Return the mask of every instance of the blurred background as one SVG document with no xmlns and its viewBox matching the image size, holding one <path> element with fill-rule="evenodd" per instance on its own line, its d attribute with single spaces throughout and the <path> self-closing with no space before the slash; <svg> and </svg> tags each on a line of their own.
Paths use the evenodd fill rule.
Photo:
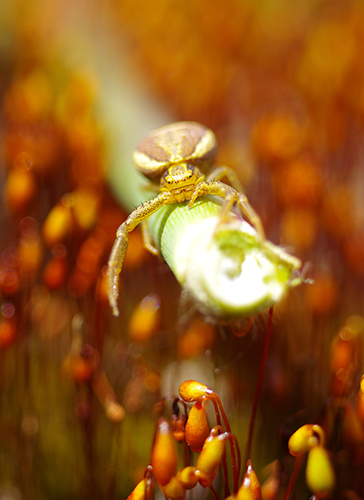
<svg viewBox="0 0 364 500">
<path fill-rule="evenodd" d="M 131 158 L 135 145 L 149 130 L 172 121 L 195 120 L 215 130 L 219 143 L 217 163 L 231 166 L 237 173 L 271 240 L 300 258 L 314 283 L 301 285 L 275 307 L 272 340 L 264 380 L 252 457 L 261 483 L 267 478 L 266 466 L 278 460 L 281 465 L 280 486 L 271 498 L 282 498 L 291 464 L 287 457 L 286 438 L 302 423 L 321 420 L 337 475 L 336 498 L 363 498 L 364 422 L 359 381 L 363 371 L 362 347 L 364 292 L 364 146 L 364 3 L 360 0 L 262 0 L 111 0 L 107 1 L 3 0 L 0 5 L 1 242 L 0 247 L 0 499 L 126 499 L 149 462 L 155 422 L 152 408 L 165 394 L 177 390 L 179 380 L 194 378 L 215 387 L 224 402 L 234 431 L 243 447 L 266 330 L 266 315 L 257 316 L 246 336 L 225 325 L 209 325 L 180 307 L 180 288 L 167 266 L 144 250 L 139 231 L 133 231 L 121 281 L 119 319 L 111 317 L 106 294 L 105 267 L 117 227 L 141 200 Z M 293 493 L 295 499 L 310 497 L 302 479 Z"/>
</svg>

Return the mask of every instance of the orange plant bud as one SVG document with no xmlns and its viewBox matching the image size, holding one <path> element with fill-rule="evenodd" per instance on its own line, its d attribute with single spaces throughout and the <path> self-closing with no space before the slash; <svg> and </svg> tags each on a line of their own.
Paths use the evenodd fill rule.
<svg viewBox="0 0 364 500">
<path fill-rule="evenodd" d="M 157 426 L 151 456 L 151 464 L 153 468 L 155 478 L 161 486 L 167 485 L 176 472 L 178 459 L 174 441 L 167 419 L 162 417 L 157 420 Z"/>
<path fill-rule="evenodd" d="M 338 370 L 343 369 L 347 370 L 354 361 L 355 357 L 355 341 L 352 330 L 349 328 L 345 327 L 340 330 L 338 335 L 334 339 L 331 345 L 331 353 L 330 366 L 331 372 L 335 374 Z"/>
<path fill-rule="evenodd" d="M 73 228 L 73 218 L 71 206 L 72 202 L 68 197 L 63 204 L 63 201 L 52 208 L 43 224 L 42 235 L 45 243 L 50 247 L 62 241 L 65 237 L 69 236 Z"/>
<path fill-rule="evenodd" d="M 20 283 L 19 276 L 17 272 L 13 269 L 9 268 L 0 268 L 0 290 L 6 294 L 12 295 L 17 293 L 19 289 Z"/>
<path fill-rule="evenodd" d="M 187 402 L 195 402 L 202 397 L 211 395 L 215 392 L 205 385 L 193 380 L 186 380 L 181 384 L 179 388 L 179 392 L 181 399 Z"/>
<path fill-rule="evenodd" d="M 215 476 L 219 466 L 225 450 L 225 441 L 227 438 L 227 433 L 220 434 L 216 435 L 215 429 L 212 429 L 209 436 L 205 441 L 203 448 L 199 456 L 196 463 L 196 469 L 201 472 L 205 474 Z"/>
<path fill-rule="evenodd" d="M 67 278 L 68 270 L 68 265 L 67 261 L 64 257 L 58 258 L 53 256 L 47 263 L 44 269 L 43 274 L 43 282 L 49 290 L 55 290 L 60 288 L 64 286 L 66 282 Z"/>
<path fill-rule="evenodd" d="M 313 244 L 318 230 L 317 215 L 313 208 L 297 207 L 299 208 L 290 208 L 286 210 L 282 217 L 280 229 L 283 241 L 287 244 L 292 246 L 296 249 L 302 251 L 307 250 Z"/>
<path fill-rule="evenodd" d="M 346 235 L 345 239 L 342 243 L 342 248 L 345 261 L 348 267 L 353 271 L 362 275 L 364 274 L 364 230 L 357 230 L 354 232 Z"/>
<path fill-rule="evenodd" d="M 308 308 L 313 312 L 319 314 L 325 314 L 333 310 L 337 303 L 339 292 L 337 283 L 334 277 L 330 274 L 326 273 L 321 273 L 323 274 L 314 277 L 314 283 L 305 289 L 305 298 Z"/>
<path fill-rule="evenodd" d="M 309 450 L 306 468 L 306 483 L 310 490 L 319 498 L 323 498 L 329 495 L 335 485 L 335 476 L 328 452 L 321 444 L 313 447 Z"/>
<path fill-rule="evenodd" d="M 307 139 L 307 129 L 305 125 L 300 123 L 293 115 L 287 114 L 280 114 L 267 114 L 257 121 L 253 130 L 252 139 L 254 149 L 258 157 L 268 162 L 273 162 L 287 160 L 299 154 L 305 147 Z"/>
<path fill-rule="evenodd" d="M 83 273 L 94 276 L 96 278 L 98 270 L 100 266 L 100 261 L 104 253 L 106 240 L 106 237 L 102 229 L 96 228 L 83 242 L 77 255 L 76 264 L 78 269 L 82 271 Z"/>
<path fill-rule="evenodd" d="M 280 486 L 280 479 L 278 474 L 274 473 L 272 473 L 264 482 L 261 487 L 261 491 L 262 499 L 265 500 L 275 500 L 277 499 Z"/>
<path fill-rule="evenodd" d="M 364 458 L 364 431 L 362 423 L 357 413 L 354 408 L 349 401 L 345 401 L 343 404 L 344 411 L 342 432 L 345 448 L 350 452 L 352 460 L 356 461 Z"/>
<path fill-rule="evenodd" d="M 100 203 L 100 194 L 96 185 L 82 185 L 72 193 L 74 202 L 73 207 L 73 212 L 78 225 L 85 230 L 90 230 L 95 224 L 98 210 Z"/>
<path fill-rule="evenodd" d="M 207 420 L 206 413 L 203 405 L 204 399 L 200 398 L 192 407 L 189 413 L 185 429 L 185 438 L 187 443 L 193 452 L 199 453 L 202 450 L 205 440 L 208 436 L 210 431 L 209 426 Z"/>
<path fill-rule="evenodd" d="M 23 211 L 34 198 L 36 193 L 37 187 L 33 171 L 23 170 L 11 169 L 8 174 L 5 185 L 5 199 L 8 207 L 11 212 L 19 212 Z"/>
<path fill-rule="evenodd" d="M 87 382 L 91 379 L 93 372 L 93 368 L 91 364 L 85 359 L 80 355 L 76 355 L 70 352 L 63 361 L 61 368 L 62 374 L 66 377 L 71 379 L 76 383 L 83 383 Z"/>
<path fill-rule="evenodd" d="M 261 500 L 261 490 L 259 482 L 255 472 L 252 466 L 251 460 L 247 460 L 247 467 L 245 473 L 243 477 L 242 483 L 238 491 L 236 498 L 238 500 Z"/>
<path fill-rule="evenodd" d="M 334 397 L 342 397 L 346 395 L 352 384 L 353 376 L 353 372 L 351 369 L 347 370 L 343 369 L 339 369 L 337 372 L 331 375 L 329 390 L 330 395 Z"/>
<path fill-rule="evenodd" d="M 336 187 L 332 186 L 328 192 L 323 196 L 322 213 L 322 222 L 326 230 L 335 237 L 339 239 L 343 238 L 353 233 L 354 226 L 353 213 L 353 198 L 351 189 L 345 185 L 341 184 Z"/>
<path fill-rule="evenodd" d="M 135 307 L 128 323 L 128 334 L 131 341 L 141 342 L 146 341 L 154 334 L 158 331 L 160 324 L 160 300 L 158 296 L 153 294 L 149 294 Z"/>
<path fill-rule="evenodd" d="M 356 404 L 356 411 L 362 423 L 364 423 L 364 375 L 362 375 L 360 382 L 360 386 L 357 397 Z"/>
<path fill-rule="evenodd" d="M 5 349 L 12 344 L 16 337 L 16 326 L 15 322 L 13 318 L 6 318 L 0 317 L 0 348 Z"/>
<path fill-rule="evenodd" d="M 108 279 L 107 266 L 104 266 L 100 271 L 96 289 L 96 293 L 98 301 L 99 301 L 103 304 L 107 304 L 109 303 L 108 294 Z"/>
<path fill-rule="evenodd" d="M 104 371 L 100 371 L 92 380 L 92 387 L 101 404 L 104 406 L 106 415 L 109 420 L 115 423 L 119 423 L 125 416 L 125 409 L 117 401 L 117 397 Z"/>
<path fill-rule="evenodd" d="M 292 456 L 298 457 L 308 452 L 310 448 L 319 444 L 323 445 L 324 441 L 324 432 L 322 428 L 318 425 L 314 424 L 305 424 L 292 434 L 289 440 L 288 445 L 289 450 Z"/>
<path fill-rule="evenodd" d="M 106 401 L 104 406 L 105 408 L 105 413 L 107 417 L 111 422 L 115 423 L 119 423 L 124 419 L 126 412 L 122 405 L 121 405 L 117 402 L 113 400 L 108 400 L 110 401 Z"/>
<path fill-rule="evenodd" d="M 198 480 L 198 478 L 196 475 L 196 467 L 192 466 L 187 466 L 179 471 L 177 475 L 178 480 L 185 490 L 193 489 L 197 484 Z"/>
<path fill-rule="evenodd" d="M 70 352 L 65 358 L 62 364 L 62 373 L 67 377 L 72 379 L 76 383 L 85 383 L 90 381 L 99 365 L 100 358 L 98 352 L 89 345 L 85 345 L 80 352 Z"/>
<path fill-rule="evenodd" d="M 143 478 L 136 486 L 132 492 L 127 498 L 127 500 L 145 500 L 146 488 L 147 483 L 147 479 Z"/>
<path fill-rule="evenodd" d="M 179 336 L 178 341 L 178 349 L 179 357 L 183 359 L 190 358 L 197 355 L 200 352 L 210 347 L 213 342 L 215 334 L 215 329 L 212 325 L 208 324 L 201 320 L 198 320 L 193 322 L 185 333 Z"/>
<path fill-rule="evenodd" d="M 30 283 L 34 282 L 43 257 L 43 249 L 41 245 L 40 240 L 37 234 L 29 235 L 22 238 L 19 243 L 18 250 L 18 262 L 20 278 L 22 282 Z"/>
<path fill-rule="evenodd" d="M 169 483 L 164 486 L 161 486 L 161 489 L 164 495 L 170 500 L 180 500 L 182 499 L 184 494 L 184 490 L 181 484 L 177 478 L 177 477 L 173 476 L 169 482 Z"/>
<path fill-rule="evenodd" d="M 322 184 L 318 169 L 313 160 L 305 156 L 296 158 L 287 165 L 275 171 L 273 175 L 273 185 L 279 201 L 286 206 L 316 206 L 321 196 L 321 186 Z"/>
<path fill-rule="evenodd" d="M 185 415 L 179 414 L 178 416 L 176 415 L 172 415 L 171 418 L 171 426 L 174 438 L 178 441 L 180 442 L 184 441 L 185 437 L 185 433 L 186 417 Z"/>
</svg>

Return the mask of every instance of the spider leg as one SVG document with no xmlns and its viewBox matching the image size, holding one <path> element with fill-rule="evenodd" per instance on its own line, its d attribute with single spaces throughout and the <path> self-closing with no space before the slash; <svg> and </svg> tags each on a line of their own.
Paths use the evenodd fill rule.
<svg viewBox="0 0 364 500">
<path fill-rule="evenodd" d="M 192 195 L 189 201 L 188 207 L 191 208 L 198 197 L 206 195 L 213 195 L 221 197 L 224 201 L 222 205 L 220 217 L 222 221 L 229 212 L 237 199 L 238 193 L 230 186 L 224 183 L 219 181 L 215 181 L 209 182 L 203 181 L 197 185 L 195 190 Z"/>
<path fill-rule="evenodd" d="M 119 278 L 128 246 L 129 238 L 128 233 L 132 231 L 138 225 L 162 206 L 166 204 L 170 204 L 175 202 L 174 197 L 168 192 L 161 192 L 158 196 L 142 204 L 133 211 L 128 217 L 124 223 L 120 225 L 116 233 L 116 238 L 111 251 L 108 263 L 108 292 L 110 305 L 114 316 L 119 316 L 119 311 L 117 303 L 118 298 Z M 155 248 L 150 245 L 153 250 Z M 151 251 L 149 247 L 146 248 Z"/>
<path fill-rule="evenodd" d="M 116 239 L 113 245 L 111 253 L 108 262 L 108 292 L 110 305 L 114 316 L 119 316 L 119 311 L 117 303 L 119 292 L 119 276 L 121 271 L 128 245 L 129 239 L 126 223 L 123 223 L 118 229 L 116 235 Z"/>
<path fill-rule="evenodd" d="M 242 186 L 236 174 L 230 167 L 226 166 L 220 166 L 215 168 L 207 175 L 206 180 L 208 183 L 216 181 L 220 181 L 224 178 L 226 178 L 229 184 L 239 193 L 243 192 Z"/>
<path fill-rule="evenodd" d="M 265 240 L 265 234 L 261 220 L 259 216 L 250 204 L 246 196 L 241 193 L 237 193 L 238 197 L 236 201 L 241 213 L 249 222 L 256 230 L 262 239 Z"/>
<path fill-rule="evenodd" d="M 241 214 L 256 230 L 262 239 L 265 240 L 265 235 L 261 220 L 260 218 L 248 201 L 247 197 L 245 195 L 238 192 L 232 187 L 222 182 L 218 181 L 208 182 L 205 181 L 198 184 L 189 202 L 189 208 L 191 208 L 197 197 L 205 195 L 213 195 L 218 196 L 224 199 L 221 211 L 221 221 L 225 218 L 236 202 Z"/>
<path fill-rule="evenodd" d="M 144 247 L 151 253 L 156 256 L 160 255 L 159 251 L 158 250 L 153 243 L 152 239 L 146 220 L 141 221 L 141 226 L 143 241 Z"/>
</svg>

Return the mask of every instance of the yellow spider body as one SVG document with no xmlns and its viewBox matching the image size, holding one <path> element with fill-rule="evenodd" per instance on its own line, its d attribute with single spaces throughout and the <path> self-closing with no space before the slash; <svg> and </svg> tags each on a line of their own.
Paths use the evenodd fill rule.
<svg viewBox="0 0 364 500">
<path fill-rule="evenodd" d="M 211 166 L 216 152 L 216 138 L 211 130 L 195 122 L 181 122 L 162 127 L 152 132 L 139 144 L 134 153 L 133 157 L 136 168 L 151 180 L 155 185 L 158 180 L 160 193 L 154 198 L 141 204 L 128 217 L 118 228 L 115 241 L 108 261 L 109 291 L 110 304 L 115 317 L 119 314 L 117 303 L 119 278 L 128 245 L 128 235 L 138 224 L 143 223 L 143 234 L 145 247 L 153 254 L 158 254 L 157 250 L 152 244 L 144 221 L 151 215 L 163 206 L 188 201 L 189 209 L 198 197 L 206 195 L 214 195 L 224 199 L 221 211 L 222 218 L 226 215 L 235 203 L 241 214 L 255 227 L 260 236 L 264 239 L 264 233 L 260 219 L 241 190 L 240 184 L 232 170 L 227 167 L 218 167 L 214 169 L 205 177 L 203 172 L 207 172 Z M 227 179 L 230 185 L 220 181 L 223 177 Z"/>
</svg>

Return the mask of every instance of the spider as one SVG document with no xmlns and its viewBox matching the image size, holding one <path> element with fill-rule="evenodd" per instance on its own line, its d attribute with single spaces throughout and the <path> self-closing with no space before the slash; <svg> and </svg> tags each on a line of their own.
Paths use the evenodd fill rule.
<svg viewBox="0 0 364 500">
<path fill-rule="evenodd" d="M 119 314 L 117 302 L 119 277 L 127 249 L 129 237 L 128 233 L 141 223 L 145 248 L 155 255 L 159 254 L 158 250 L 152 244 L 146 223 L 146 219 L 163 206 L 187 201 L 190 209 L 198 197 L 206 195 L 213 195 L 223 198 L 221 216 L 222 220 L 235 204 L 240 212 L 256 230 L 259 235 L 264 239 L 264 233 L 261 220 L 249 203 L 234 172 L 226 166 L 215 167 L 210 173 L 204 175 L 210 170 L 215 157 L 217 144 L 215 135 L 210 129 L 196 122 L 180 122 L 167 125 L 151 132 L 140 142 L 133 154 L 133 160 L 136 167 L 143 174 L 157 187 L 159 182 L 159 194 L 155 197 L 137 207 L 119 227 L 116 233 L 116 238 L 108 262 L 108 290 L 110 305 L 115 316 Z M 221 181 L 225 177 L 230 185 Z"/>
</svg>

